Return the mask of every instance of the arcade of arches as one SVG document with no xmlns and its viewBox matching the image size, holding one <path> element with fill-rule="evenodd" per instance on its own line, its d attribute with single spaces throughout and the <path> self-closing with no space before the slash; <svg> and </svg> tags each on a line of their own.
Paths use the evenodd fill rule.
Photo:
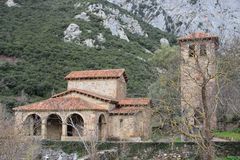
<svg viewBox="0 0 240 160">
<path fill-rule="evenodd" d="M 81 113 L 73 112 L 75 113 L 49 113 L 48 115 L 41 113 L 33 113 L 29 114 L 26 118 L 23 118 L 24 136 L 33 136 L 40 137 L 44 139 L 59 140 L 70 140 L 74 141 L 79 140 L 88 140 L 90 135 L 96 134 L 99 141 L 100 140 L 105 140 L 107 132 L 106 114 L 102 113 L 96 113 L 92 112 L 87 116 L 85 112 L 82 117 Z"/>
</svg>

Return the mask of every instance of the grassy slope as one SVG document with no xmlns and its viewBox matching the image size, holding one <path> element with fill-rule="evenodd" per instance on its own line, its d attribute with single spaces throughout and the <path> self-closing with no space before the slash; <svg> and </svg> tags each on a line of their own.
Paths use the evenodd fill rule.
<svg viewBox="0 0 240 160">
<path fill-rule="evenodd" d="M 217 158 L 217 160 L 240 160 L 240 156 L 226 156 L 228 157 L 221 158 Z"/>
<path fill-rule="evenodd" d="M 143 47 L 154 51 L 158 46 L 159 38 L 167 36 L 174 43 L 174 37 L 168 35 L 142 22 L 141 23 L 145 30 L 148 34 L 150 38 L 145 38 L 134 35 L 129 35 L 131 42 L 129 43 L 111 35 L 110 31 L 103 28 L 99 19 L 93 16 L 90 23 L 73 19 L 74 15 L 81 13 L 81 9 L 74 9 L 73 5 L 77 2 L 72 0 L 22 0 L 16 2 L 20 3 L 22 7 L 12 8 L 8 8 L 0 1 L 0 55 L 12 57 L 16 57 L 18 62 L 15 64 L 4 62 L 0 62 L 0 100 L 12 107 L 20 104 L 15 98 L 25 92 L 30 99 L 29 101 L 34 101 L 51 96 L 51 91 L 59 92 L 65 90 L 66 82 L 62 79 L 67 73 L 73 70 L 94 69 L 117 68 L 125 68 L 129 77 L 128 90 L 129 96 L 146 96 L 148 91 L 148 87 L 156 78 L 154 70 L 151 65 L 136 58 L 136 56 L 140 56 L 146 59 L 150 58 L 150 54 L 145 53 Z M 106 49 L 91 49 L 83 46 L 79 46 L 72 43 L 64 43 L 62 39 L 63 37 L 63 32 L 71 22 L 77 23 L 83 32 L 83 38 L 89 38 L 93 37 L 98 33 L 103 33 L 107 41 L 104 45 Z M 92 33 L 85 33 L 90 29 Z"/>
</svg>

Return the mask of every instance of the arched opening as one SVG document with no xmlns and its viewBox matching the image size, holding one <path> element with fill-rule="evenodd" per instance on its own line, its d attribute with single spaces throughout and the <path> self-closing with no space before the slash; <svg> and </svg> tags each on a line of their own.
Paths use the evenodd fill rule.
<svg viewBox="0 0 240 160">
<path fill-rule="evenodd" d="M 98 120 L 98 134 L 99 140 L 104 140 L 105 139 L 106 129 L 106 120 L 104 115 L 103 114 L 101 115 L 100 116 Z"/>
<path fill-rule="evenodd" d="M 41 134 L 41 120 L 40 116 L 39 116 L 36 114 L 32 114 L 28 116 L 24 122 L 24 129 L 25 135 L 30 136 L 40 136 Z"/>
<path fill-rule="evenodd" d="M 52 114 L 48 116 L 47 121 L 47 137 L 48 139 L 57 140 L 61 140 L 62 130 L 62 122 L 61 117 L 56 114 Z"/>
<path fill-rule="evenodd" d="M 69 116 L 67 120 L 67 136 L 79 136 L 80 133 L 80 136 L 83 136 L 84 128 L 84 121 L 82 117 L 78 114 L 73 114 Z"/>
</svg>

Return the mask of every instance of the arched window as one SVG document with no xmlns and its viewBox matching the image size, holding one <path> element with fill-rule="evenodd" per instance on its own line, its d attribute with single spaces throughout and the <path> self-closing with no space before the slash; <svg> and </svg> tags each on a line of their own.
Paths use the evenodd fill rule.
<svg viewBox="0 0 240 160">
<path fill-rule="evenodd" d="M 60 116 L 56 114 L 52 114 L 48 116 L 47 121 L 47 137 L 48 139 L 57 140 L 61 140 L 62 130 L 62 120 Z"/>
<path fill-rule="evenodd" d="M 40 116 L 39 116 L 36 114 L 32 114 L 28 116 L 24 122 L 24 129 L 25 135 L 30 136 L 40 136 L 41 134 L 41 120 Z"/>
<path fill-rule="evenodd" d="M 99 116 L 98 123 L 98 134 L 99 140 L 104 140 L 106 137 L 105 138 L 106 134 L 106 120 L 104 115 L 103 114 Z"/>
<path fill-rule="evenodd" d="M 201 44 L 200 47 L 200 56 L 204 56 L 208 54 L 207 53 L 206 44 Z"/>
<path fill-rule="evenodd" d="M 84 126 L 84 121 L 82 117 L 78 114 L 74 114 L 70 115 L 67 119 L 67 136 L 83 136 Z"/>
<path fill-rule="evenodd" d="M 189 45 L 189 57 L 195 57 L 196 53 L 195 54 L 196 50 L 195 52 L 195 46 L 196 45 L 193 44 Z"/>
</svg>

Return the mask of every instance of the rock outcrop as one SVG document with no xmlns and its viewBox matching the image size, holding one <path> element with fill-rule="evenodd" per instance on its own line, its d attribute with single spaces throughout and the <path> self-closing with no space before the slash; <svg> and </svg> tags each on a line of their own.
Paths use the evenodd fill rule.
<svg viewBox="0 0 240 160">
<path fill-rule="evenodd" d="M 78 25 L 73 23 L 71 23 L 64 32 L 64 42 L 67 42 L 78 41 L 80 37 L 80 35 L 82 31 L 80 30 Z"/>
<path fill-rule="evenodd" d="M 240 1 L 238 0 L 179 0 L 108 0 L 108 1 L 117 5 L 126 10 L 143 18 L 143 20 L 156 27 L 164 31 L 175 33 L 177 35 L 184 35 L 192 32 L 201 31 L 209 32 L 220 36 L 224 39 L 228 39 L 236 36 L 240 36 Z"/>
<path fill-rule="evenodd" d="M 19 7 L 19 4 L 15 3 L 14 0 L 8 0 L 4 3 L 9 7 Z"/>
<path fill-rule="evenodd" d="M 91 21 L 89 19 L 89 17 L 86 12 L 82 12 L 82 13 L 75 16 L 74 18 L 83 20 L 87 21 Z"/>
<path fill-rule="evenodd" d="M 76 9 L 80 7 L 86 8 L 86 11 L 81 13 L 81 14 L 75 16 L 75 18 L 80 19 L 87 21 L 91 21 L 88 15 L 92 15 L 96 16 L 101 19 L 102 19 L 102 24 L 105 28 L 110 30 L 113 36 L 117 36 L 121 39 L 125 40 L 129 42 L 129 39 L 126 33 L 126 31 L 130 32 L 132 34 L 136 34 L 142 36 L 144 36 L 144 32 L 139 22 L 127 13 L 126 14 L 115 8 L 111 7 L 107 5 L 104 5 L 100 3 L 95 3 L 91 4 L 82 2 L 84 3 L 77 3 L 74 5 Z"/>
</svg>

